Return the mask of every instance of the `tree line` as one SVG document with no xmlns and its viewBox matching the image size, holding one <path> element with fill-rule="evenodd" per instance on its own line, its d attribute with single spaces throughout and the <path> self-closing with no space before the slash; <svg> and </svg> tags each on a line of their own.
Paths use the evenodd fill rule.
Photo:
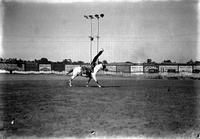
<svg viewBox="0 0 200 139">
<path fill-rule="evenodd" d="M 48 60 L 47 58 L 44 58 L 32 60 L 25 60 L 14 58 L 0 58 L 0 62 L 3 63 L 18 64 L 32 63 L 45 64 L 57 63 L 62 64 L 81 64 L 79 65 L 86 64 L 90 64 L 88 63 L 87 63 L 83 61 L 73 61 L 70 59 L 65 59 L 61 61 L 56 61 L 56 62 Z M 105 60 L 102 61 L 107 64 L 109 63 Z"/>
<path fill-rule="evenodd" d="M 80 64 L 78 65 L 86 64 L 90 64 L 88 63 L 87 63 L 83 61 L 73 61 L 70 59 L 65 59 L 61 61 L 56 61 L 58 62 L 51 61 L 46 58 L 37 59 L 33 60 L 25 60 L 14 58 L 0 58 L 0 63 L 4 63 L 17 64 L 34 63 L 43 64 L 50 64 L 54 63 L 65 64 Z M 200 64 L 200 61 L 194 61 L 191 59 L 187 62 L 185 63 L 188 64 Z M 159 64 L 157 63 L 154 61 L 152 61 L 152 59 L 147 59 L 145 63 L 144 61 L 143 63 L 154 64 Z M 170 60 L 164 60 L 160 63 L 163 64 L 163 63 L 166 64 L 176 63 L 177 62 L 173 62 Z M 106 64 L 107 64 L 109 63 L 105 60 L 101 61 Z M 127 63 L 132 64 L 132 62 L 128 61 L 123 63 Z M 112 62 L 115 63 L 117 62 Z"/>
</svg>

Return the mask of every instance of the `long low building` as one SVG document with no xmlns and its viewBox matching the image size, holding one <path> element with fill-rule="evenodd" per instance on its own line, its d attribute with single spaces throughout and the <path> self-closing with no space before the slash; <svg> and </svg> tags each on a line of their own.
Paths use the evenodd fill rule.
<svg viewBox="0 0 200 139">
<path fill-rule="evenodd" d="M 159 67 L 159 72 L 164 73 L 175 73 L 179 72 L 179 68 L 177 64 L 160 64 Z"/>
<path fill-rule="evenodd" d="M 116 70 L 117 72 L 130 73 L 130 66 L 126 65 L 118 65 L 117 67 L 116 65 Z"/>
<path fill-rule="evenodd" d="M 181 73 L 192 73 L 193 69 L 192 65 L 180 64 L 182 65 L 178 65 L 178 69 L 179 67 L 178 71 Z"/>
<path fill-rule="evenodd" d="M 39 71 L 51 71 L 51 64 L 39 64 Z"/>
<path fill-rule="evenodd" d="M 65 71 L 68 71 L 80 65 L 65 65 Z"/>
<path fill-rule="evenodd" d="M 18 65 L 16 64 L 4 63 L 0 63 L 0 69 L 3 70 L 9 70 L 7 71 L 12 70 L 24 70 L 24 65 L 22 64 Z"/>
<path fill-rule="evenodd" d="M 145 64 L 143 65 L 144 71 L 144 73 L 158 73 L 159 71 L 159 65 L 157 64 Z"/>
<path fill-rule="evenodd" d="M 143 71 L 143 65 L 132 65 L 131 68 L 131 73 L 143 73 L 144 69 Z"/>
<path fill-rule="evenodd" d="M 134 63 L 136 64 L 131 63 L 127 63 L 123 64 L 123 63 L 118 64 L 114 63 L 112 64 L 108 64 L 106 65 L 108 70 L 107 73 L 109 72 L 124 73 L 159 73 L 157 72 L 164 73 L 200 73 L 200 64 L 193 64 L 173 63 L 163 63 L 159 64 L 155 63 Z M 29 63 L 21 64 L 16 64 L 4 63 L 0 63 L 0 69 L 3 70 L 12 71 L 16 70 L 21 71 L 56 71 L 60 72 L 64 71 L 66 72 L 78 66 L 90 66 L 89 64 L 81 65 L 71 65 L 73 64 L 68 65 L 60 63 L 42 64 L 40 64 L 32 62 L 27 62 Z"/>
<path fill-rule="evenodd" d="M 39 64 L 35 63 L 26 63 L 25 66 L 25 71 L 39 71 Z"/>
<path fill-rule="evenodd" d="M 108 71 L 112 72 L 116 72 L 117 70 L 116 66 L 112 65 L 108 65 L 105 67 L 109 70 Z"/>
<path fill-rule="evenodd" d="M 200 73 L 200 65 L 194 65 L 193 68 L 193 73 Z"/>
<path fill-rule="evenodd" d="M 59 71 L 60 72 L 65 71 L 65 64 L 59 63 L 52 63 L 51 66 L 51 70 L 54 71 Z"/>
</svg>

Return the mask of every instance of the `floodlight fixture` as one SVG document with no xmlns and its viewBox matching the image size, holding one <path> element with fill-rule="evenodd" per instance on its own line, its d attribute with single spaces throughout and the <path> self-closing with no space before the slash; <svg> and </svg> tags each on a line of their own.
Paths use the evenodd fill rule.
<svg viewBox="0 0 200 139">
<path fill-rule="evenodd" d="M 100 14 L 100 17 L 103 18 L 104 16 L 104 14 Z"/>
<path fill-rule="evenodd" d="M 92 19 L 94 18 L 93 15 L 89 15 L 89 18 Z"/>
<path fill-rule="evenodd" d="M 88 19 L 88 16 L 84 15 L 85 18 Z"/>
<path fill-rule="evenodd" d="M 98 14 L 95 14 L 95 16 L 98 20 L 100 18 Z"/>
<path fill-rule="evenodd" d="M 103 18 L 104 16 L 104 15 L 102 12 L 101 14 L 97 14 L 93 15 L 89 14 L 91 15 L 84 15 L 84 18 L 89 19 L 90 19 L 91 33 L 89 37 L 90 41 L 90 61 L 92 61 L 92 42 L 94 39 L 92 31 L 92 22 L 95 17 L 97 20 L 97 37 L 96 35 L 97 41 L 97 52 L 98 54 L 99 46 L 99 37 L 100 39 L 99 32 L 99 26 L 100 18 Z"/>
</svg>

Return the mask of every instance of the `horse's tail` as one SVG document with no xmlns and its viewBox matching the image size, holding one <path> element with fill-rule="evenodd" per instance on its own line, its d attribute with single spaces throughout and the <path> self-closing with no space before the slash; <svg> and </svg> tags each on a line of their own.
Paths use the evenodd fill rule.
<svg viewBox="0 0 200 139">
<path fill-rule="evenodd" d="M 73 69 L 70 70 L 65 74 L 68 75 L 73 72 Z"/>
</svg>

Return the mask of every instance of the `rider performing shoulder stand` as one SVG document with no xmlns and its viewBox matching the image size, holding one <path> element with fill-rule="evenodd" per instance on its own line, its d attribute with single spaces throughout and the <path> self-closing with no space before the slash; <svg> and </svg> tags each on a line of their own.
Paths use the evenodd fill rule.
<svg viewBox="0 0 200 139">
<path fill-rule="evenodd" d="M 98 53 L 93 59 L 91 63 L 91 67 L 90 68 L 84 67 L 86 66 L 82 67 L 84 69 L 82 70 L 86 72 L 84 73 L 88 76 L 91 76 L 91 74 L 94 70 L 94 68 L 98 63 L 100 61 L 97 61 L 99 57 L 103 52 L 105 50 L 101 49 Z"/>
</svg>

